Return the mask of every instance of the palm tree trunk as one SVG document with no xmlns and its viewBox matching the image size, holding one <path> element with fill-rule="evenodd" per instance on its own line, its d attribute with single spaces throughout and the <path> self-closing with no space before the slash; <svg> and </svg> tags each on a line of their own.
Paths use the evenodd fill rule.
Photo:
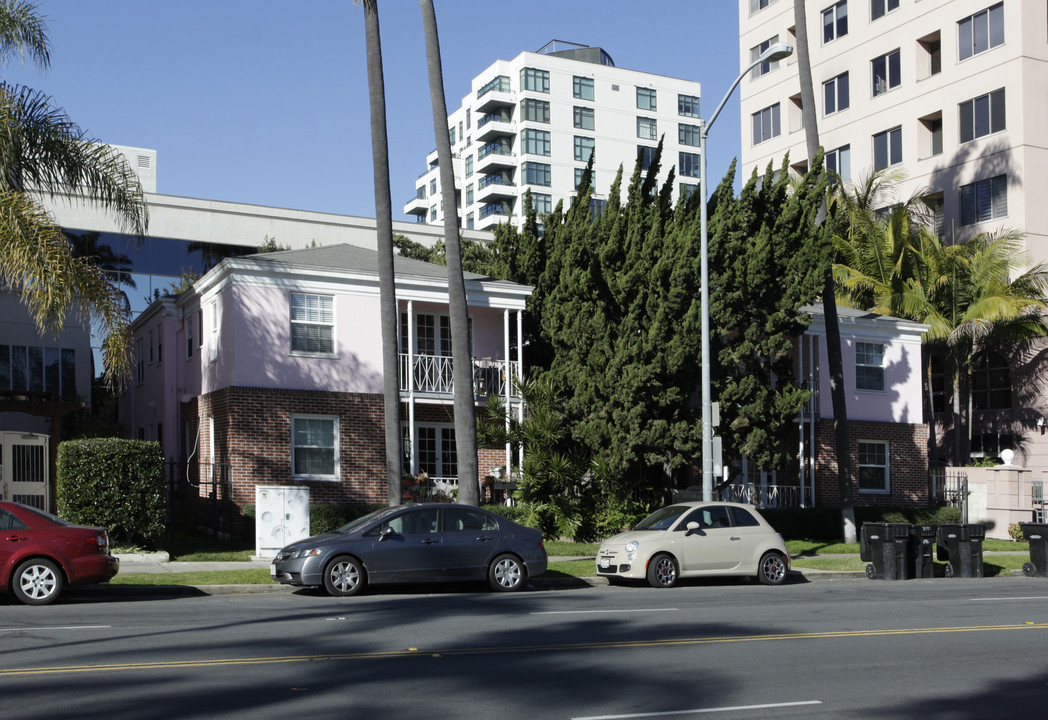
<svg viewBox="0 0 1048 720">
<path fill-rule="evenodd" d="M 365 20 L 366 52 L 371 126 L 380 296 L 385 442 L 388 501 L 391 505 L 400 505 L 402 494 L 402 458 L 398 358 L 397 305 L 395 285 L 392 215 L 382 60 L 377 0 L 363 0 Z"/>
<path fill-rule="evenodd" d="M 829 372 L 841 510 L 842 533 L 845 542 L 856 542 L 854 504 L 852 490 L 852 467 L 847 415 L 847 404 L 843 376 L 843 362 L 838 314 L 835 299 L 831 260 L 827 267 L 822 297 L 825 317 L 828 368 Z M 809 164 L 818 153 L 820 146 L 817 123 L 817 116 L 810 61 L 805 5 L 805 0 L 794 0 L 795 21 L 797 45 L 798 67 L 801 89 L 803 120 Z"/>
<path fill-rule="evenodd" d="M 459 486 L 458 501 L 463 504 L 479 505 L 479 484 L 473 375 L 473 362 L 469 345 L 469 320 L 462 267 L 459 231 L 458 205 L 456 201 L 454 178 L 437 24 L 432 0 L 420 0 L 428 71 L 444 218 L 453 366 L 455 429 Z"/>
</svg>

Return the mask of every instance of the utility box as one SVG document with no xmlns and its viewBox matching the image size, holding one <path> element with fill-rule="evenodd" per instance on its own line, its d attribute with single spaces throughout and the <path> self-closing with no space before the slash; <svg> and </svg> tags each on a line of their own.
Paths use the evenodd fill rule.
<svg viewBox="0 0 1048 720">
<path fill-rule="evenodd" d="M 282 547 L 298 540 L 304 539 L 310 535 L 309 488 L 293 486 L 256 486 L 256 509 L 255 516 L 256 556 L 260 558 L 272 558 Z"/>
</svg>

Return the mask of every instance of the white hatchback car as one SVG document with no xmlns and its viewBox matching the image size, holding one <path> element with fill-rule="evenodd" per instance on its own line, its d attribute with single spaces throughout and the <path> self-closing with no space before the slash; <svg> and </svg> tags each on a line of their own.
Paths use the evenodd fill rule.
<svg viewBox="0 0 1048 720">
<path fill-rule="evenodd" d="M 596 573 L 614 583 L 619 580 L 646 580 L 651 586 L 663 588 L 673 587 L 680 578 L 715 576 L 752 576 L 768 586 L 782 584 L 790 568 L 789 554 L 782 536 L 774 530 L 753 506 L 727 502 L 682 502 L 665 507 L 649 515 L 631 530 L 614 536 L 601 543 L 596 560 Z"/>
</svg>

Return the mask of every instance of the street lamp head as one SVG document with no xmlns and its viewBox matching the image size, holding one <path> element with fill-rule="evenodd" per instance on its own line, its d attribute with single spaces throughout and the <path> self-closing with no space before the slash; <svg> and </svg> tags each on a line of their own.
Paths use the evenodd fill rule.
<svg viewBox="0 0 1048 720">
<path fill-rule="evenodd" d="M 794 48 L 792 45 L 782 42 L 778 42 L 769 46 L 758 58 L 758 62 L 775 62 L 792 55 Z"/>
</svg>

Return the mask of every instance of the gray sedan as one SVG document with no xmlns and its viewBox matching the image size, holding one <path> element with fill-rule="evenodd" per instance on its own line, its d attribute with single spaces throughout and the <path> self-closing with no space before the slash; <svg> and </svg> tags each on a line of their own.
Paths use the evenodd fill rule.
<svg viewBox="0 0 1048 720">
<path fill-rule="evenodd" d="M 323 587 L 330 595 L 347 596 L 359 593 L 369 584 L 413 582 L 487 580 L 495 591 L 516 591 L 523 587 L 527 578 L 545 573 L 547 558 L 540 531 L 517 524 L 483 509 L 455 504 L 422 504 L 384 508 L 353 521 L 329 533 L 305 539 L 282 548 L 275 557 L 271 569 L 273 579 L 283 584 L 308 587 Z"/>
</svg>

